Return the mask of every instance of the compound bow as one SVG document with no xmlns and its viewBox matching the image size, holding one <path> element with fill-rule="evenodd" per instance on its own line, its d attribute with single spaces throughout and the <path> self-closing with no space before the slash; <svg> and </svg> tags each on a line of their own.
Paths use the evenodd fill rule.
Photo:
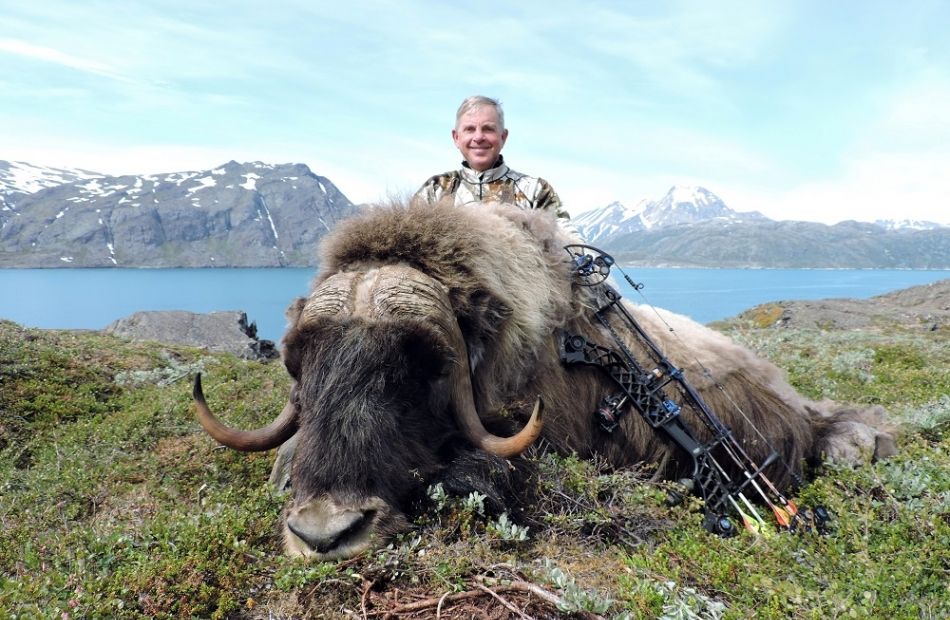
<svg viewBox="0 0 950 620">
<path fill-rule="evenodd" d="M 605 372 L 619 388 L 620 393 L 607 396 L 594 414 L 604 432 L 614 432 L 626 408 L 631 405 L 655 431 L 663 433 L 690 456 L 694 468 L 687 485 L 704 500 L 705 513 L 704 524 L 707 530 L 725 536 L 737 533 L 729 513 L 737 513 L 747 531 L 765 534 L 769 531 L 764 520 L 748 495 L 762 502 L 771 510 L 779 527 L 785 530 L 814 529 L 824 531 L 828 518 L 826 509 L 801 510 L 779 490 L 765 474 L 765 469 L 780 459 L 795 481 L 801 480 L 736 404 L 737 409 L 772 452 L 758 464 L 687 380 L 682 371 L 669 360 L 636 319 L 621 302 L 621 295 L 606 281 L 616 262 L 610 255 L 592 246 L 576 244 L 564 246 L 571 257 L 575 282 L 584 287 L 598 287 L 603 294 L 602 304 L 593 315 L 614 339 L 616 350 L 597 344 L 580 335 L 562 332 L 559 345 L 562 363 L 594 366 Z M 616 318 L 642 345 L 647 354 L 646 366 L 630 351 L 611 322 L 611 317 Z M 710 440 L 702 441 L 680 414 L 684 406 L 693 410 L 711 434 Z M 644 286 L 633 281 L 620 267 L 615 267 L 635 291 Z M 670 396 L 671 391 L 678 396 L 678 401 Z M 721 384 L 716 386 L 725 393 Z"/>
</svg>

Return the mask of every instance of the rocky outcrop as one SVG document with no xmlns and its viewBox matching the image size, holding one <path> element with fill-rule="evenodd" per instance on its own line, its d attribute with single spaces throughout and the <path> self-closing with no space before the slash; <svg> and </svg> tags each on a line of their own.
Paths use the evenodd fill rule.
<svg viewBox="0 0 950 620">
<path fill-rule="evenodd" d="M 264 360 L 276 358 L 279 354 L 273 341 L 257 339 L 255 323 L 248 324 L 246 313 L 237 311 L 223 311 L 204 314 L 181 311 L 150 311 L 138 312 L 109 324 L 103 332 L 134 340 L 147 340 L 205 348 L 210 351 L 229 353 L 245 359 Z"/>
<path fill-rule="evenodd" d="M 896 326 L 929 330 L 935 330 L 950 327 L 950 278 L 930 284 L 917 286 L 876 296 L 866 300 L 839 299 L 779 301 L 760 305 L 745 311 L 737 317 L 740 321 L 747 321 L 761 327 L 813 328 L 843 330 Z"/>
</svg>

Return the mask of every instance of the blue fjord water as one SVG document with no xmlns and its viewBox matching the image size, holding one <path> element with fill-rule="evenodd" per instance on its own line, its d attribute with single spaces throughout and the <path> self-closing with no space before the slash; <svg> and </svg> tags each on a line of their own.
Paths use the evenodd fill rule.
<svg viewBox="0 0 950 620">
<path fill-rule="evenodd" d="M 257 324 L 259 337 L 279 341 L 286 326 L 284 311 L 294 297 L 305 295 L 316 271 L 308 268 L 252 268 L 232 269 L 0 269 L 0 317 L 31 327 L 100 329 L 115 320 L 141 310 L 187 310 L 199 313 L 220 310 L 242 310 Z M 781 300 L 837 298 L 863 298 L 903 288 L 950 278 L 950 271 L 896 270 L 704 269 L 646 268 L 626 267 L 625 272 L 644 288 L 636 292 L 616 274 L 622 296 L 637 303 L 648 303 L 690 316 L 703 323 L 729 317 L 758 304 Z"/>
</svg>

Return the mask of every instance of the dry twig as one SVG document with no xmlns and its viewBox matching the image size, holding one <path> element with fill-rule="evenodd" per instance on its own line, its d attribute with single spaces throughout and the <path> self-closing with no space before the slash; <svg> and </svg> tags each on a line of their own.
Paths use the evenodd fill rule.
<svg viewBox="0 0 950 620">
<path fill-rule="evenodd" d="M 482 584 L 478 583 L 476 587 L 494 598 L 505 607 L 525 620 L 534 620 L 525 614 L 513 604 L 493 590 Z"/>
</svg>

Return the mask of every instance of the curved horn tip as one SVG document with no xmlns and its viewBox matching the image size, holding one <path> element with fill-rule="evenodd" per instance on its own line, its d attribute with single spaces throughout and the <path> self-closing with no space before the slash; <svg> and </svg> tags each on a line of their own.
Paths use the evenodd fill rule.
<svg viewBox="0 0 950 620">
<path fill-rule="evenodd" d="M 524 446 L 524 450 L 540 436 L 544 424 L 543 415 L 545 405 L 542 397 L 539 395 L 536 400 L 530 417 L 519 435 L 524 433 L 526 438 L 530 437 L 528 444 Z"/>
<path fill-rule="evenodd" d="M 198 399 L 204 400 L 201 379 L 201 374 L 199 371 L 195 376 L 193 388 L 193 398 Z"/>
<path fill-rule="evenodd" d="M 535 405 L 533 415 L 535 411 L 537 416 L 538 421 L 541 421 L 543 417 L 543 413 L 545 406 L 544 400 L 540 394 L 537 397 Z"/>
</svg>

